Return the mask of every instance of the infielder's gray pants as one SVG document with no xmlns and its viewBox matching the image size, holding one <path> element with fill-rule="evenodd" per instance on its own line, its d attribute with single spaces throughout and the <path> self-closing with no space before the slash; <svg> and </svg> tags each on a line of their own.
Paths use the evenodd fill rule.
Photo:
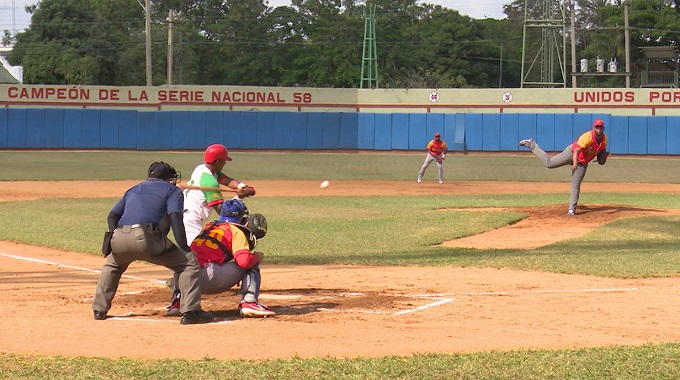
<svg viewBox="0 0 680 380">
<path fill-rule="evenodd" d="M 427 168 L 432 162 L 432 161 L 436 161 L 439 171 L 439 182 L 443 182 L 443 164 L 441 156 L 432 156 L 434 155 L 428 153 L 423 165 L 422 166 L 418 174 L 418 178 L 421 180 Z"/>
<path fill-rule="evenodd" d="M 570 144 L 560 153 L 550 158 L 547 153 L 540 148 L 537 143 L 535 146 L 531 151 L 535 155 L 542 161 L 547 168 L 551 169 L 563 166 L 571 166 L 572 164 L 573 152 Z M 577 205 L 580 194 L 580 187 L 586 173 L 589 164 L 578 163 L 577 169 L 572 171 L 571 180 L 571 188 L 569 204 L 569 210 L 575 210 Z"/>
<path fill-rule="evenodd" d="M 183 313 L 200 309 L 201 294 L 199 284 L 199 267 L 193 252 L 185 253 L 177 247 L 159 256 L 151 256 L 146 253 L 146 245 L 142 228 L 130 228 L 126 226 L 115 229 L 111 241 L 112 253 L 107 256 L 107 260 L 101 271 L 92 306 L 93 311 L 108 312 L 118 287 L 121 277 L 131 263 L 137 260 L 141 260 L 164 266 L 177 274 L 177 283 L 183 296 L 180 301 L 180 312 Z"/>
</svg>

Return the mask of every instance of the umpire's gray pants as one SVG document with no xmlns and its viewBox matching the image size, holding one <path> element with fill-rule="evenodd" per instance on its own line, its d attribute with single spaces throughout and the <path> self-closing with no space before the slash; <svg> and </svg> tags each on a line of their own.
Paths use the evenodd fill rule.
<svg viewBox="0 0 680 380">
<path fill-rule="evenodd" d="M 201 294 L 198 280 L 200 268 L 193 252 L 185 253 L 177 247 L 159 256 L 148 255 L 146 251 L 146 245 L 142 228 L 130 228 L 126 226 L 115 229 L 111 241 L 112 253 L 107 256 L 107 260 L 102 269 L 96 289 L 92 307 L 93 311 L 108 312 L 118 287 L 121 277 L 131 263 L 137 260 L 141 260 L 164 266 L 176 273 L 178 286 L 183 295 L 180 301 L 180 312 L 183 313 L 200 309 Z"/>
<path fill-rule="evenodd" d="M 563 166 L 572 165 L 573 159 L 572 144 L 570 144 L 560 153 L 553 157 L 549 157 L 547 153 L 540 148 L 538 144 L 535 144 L 535 147 L 530 151 L 540 159 L 547 168 L 551 169 Z M 569 205 L 569 210 L 575 210 L 577 205 L 580 194 L 580 187 L 586 173 L 588 166 L 588 164 L 577 163 L 577 169 L 572 171 L 571 178 L 571 187 Z"/>
</svg>

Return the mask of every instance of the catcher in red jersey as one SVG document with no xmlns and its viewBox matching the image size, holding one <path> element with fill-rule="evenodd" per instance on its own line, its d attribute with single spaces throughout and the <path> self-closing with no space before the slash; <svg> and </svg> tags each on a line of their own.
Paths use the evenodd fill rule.
<svg viewBox="0 0 680 380">
<path fill-rule="evenodd" d="M 257 240 L 263 238 L 267 232 L 267 223 L 264 215 L 256 213 L 250 214 L 240 198 L 236 197 L 224 203 L 221 212 L 220 220 L 208 223 L 193 241 L 190 247 L 196 256 L 200 268 L 199 277 L 199 283 L 203 294 L 216 294 L 224 292 L 241 282 L 241 300 L 239 306 L 239 312 L 244 317 L 269 317 L 274 316 L 276 312 L 258 302 L 261 280 L 259 265 L 263 261 L 264 253 L 255 250 Z M 174 308 L 179 304 L 180 294 L 176 289 L 171 304 L 166 315 L 175 315 Z"/>
<path fill-rule="evenodd" d="M 600 165 L 604 165 L 610 153 L 606 150 L 608 143 L 608 139 L 604 132 L 605 129 L 603 120 L 598 119 L 594 121 L 592 129 L 582 134 L 577 140 L 570 144 L 560 153 L 553 157 L 549 157 L 545 151 L 543 151 L 533 139 L 527 139 L 519 141 L 519 145 L 526 147 L 543 162 L 546 167 L 550 169 L 568 165 L 571 165 L 572 172 L 571 179 L 571 188 L 568 215 L 575 215 L 580 193 L 580 187 L 586 173 L 588 167 L 588 163 L 595 158 Z"/>
<path fill-rule="evenodd" d="M 438 168 L 439 184 L 443 184 L 443 162 L 448 151 L 448 145 L 442 140 L 439 132 L 434 134 L 434 139 L 429 142 L 426 148 L 428 153 L 424 162 L 418 174 L 417 181 L 420 183 L 427 168 L 433 161 L 436 161 Z"/>
</svg>

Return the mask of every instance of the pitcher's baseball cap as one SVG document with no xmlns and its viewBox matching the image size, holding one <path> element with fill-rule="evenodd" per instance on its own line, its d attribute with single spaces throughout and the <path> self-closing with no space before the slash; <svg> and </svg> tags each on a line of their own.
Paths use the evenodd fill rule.
<svg viewBox="0 0 680 380">
<path fill-rule="evenodd" d="M 593 124 L 593 127 L 603 127 L 604 129 L 604 121 L 600 119 L 596 119 Z"/>
<path fill-rule="evenodd" d="M 434 137 L 437 138 L 441 137 L 440 136 L 440 133 L 438 132 L 436 133 L 435 133 Z"/>
</svg>

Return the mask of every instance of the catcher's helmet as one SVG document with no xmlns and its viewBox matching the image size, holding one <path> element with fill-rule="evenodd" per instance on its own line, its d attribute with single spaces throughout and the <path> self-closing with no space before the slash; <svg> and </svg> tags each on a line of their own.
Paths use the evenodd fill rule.
<svg viewBox="0 0 680 380">
<path fill-rule="evenodd" d="M 148 178 L 152 178 L 161 179 L 165 181 L 169 181 L 173 183 L 181 182 L 181 172 L 177 171 L 173 167 L 166 163 L 161 161 L 162 162 L 155 162 L 150 165 L 148 169 Z"/>
<path fill-rule="evenodd" d="M 227 222 L 239 224 L 246 224 L 249 212 L 244 202 L 239 199 L 235 197 L 226 201 L 222 204 L 219 218 L 219 222 Z"/>
<path fill-rule="evenodd" d="M 233 160 L 228 155 L 227 149 L 224 145 L 218 144 L 213 144 L 208 146 L 204 154 L 204 163 L 212 163 L 218 160 L 229 161 Z"/>
</svg>

